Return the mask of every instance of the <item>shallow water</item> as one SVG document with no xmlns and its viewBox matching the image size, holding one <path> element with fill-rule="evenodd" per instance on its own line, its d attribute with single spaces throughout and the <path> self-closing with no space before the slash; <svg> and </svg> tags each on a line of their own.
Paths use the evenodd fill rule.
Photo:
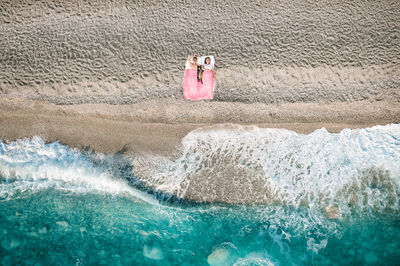
<svg viewBox="0 0 400 266">
<path fill-rule="evenodd" d="M 331 138 L 337 141 L 337 151 L 359 138 L 370 153 L 379 158 L 379 162 L 365 159 L 374 157 L 358 156 L 363 150 L 355 150 L 348 160 L 339 160 L 344 166 L 338 168 L 335 158 L 327 158 L 328 162 L 335 162 L 335 169 L 351 169 L 361 165 L 369 170 L 361 178 L 339 171 L 344 181 L 353 178 L 354 183 L 338 182 L 336 205 L 324 205 L 326 195 L 317 200 L 310 199 L 307 204 L 297 204 L 295 200 L 302 200 L 300 194 L 290 194 L 289 200 L 257 205 L 240 205 L 173 203 L 159 201 L 157 197 L 135 188 L 129 178 L 115 169 L 122 166 L 112 164 L 112 159 L 99 155 L 96 161 L 86 153 L 82 153 L 58 143 L 45 144 L 40 138 L 20 140 L 7 144 L 0 141 L 0 255 L 2 265 L 97 264 L 112 265 L 143 264 L 166 265 L 233 265 L 305 265 L 348 264 L 352 265 L 371 264 L 398 265 L 400 261 L 400 217 L 399 213 L 400 179 L 399 165 L 395 163 L 400 156 L 400 125 L 389 125 L 360 131 L 350 131 L 339 134 L 332 134 Z M 330 180 L 324 168 L 322 178 L 308 178 L 310 184 L 302 180 L 298 188 L 309 189 L 316 180 Z M 281 172 L 273 181 L 285 182 L 299 168 L 295 166 L 294 170 Z M 314 139 L 322 134 L 301 135 L 297 137 Z M 362 135 L 368 136 L 369 142 L 365 144 Z M 294 134 L 278 131 L 274 134 Z M 331 133 L 323 133 L 325 139 Z M 332 152 L 323 156 L 332 157 Z M 337 174 L 339 170 L 330 170 Z"/>
</svg>

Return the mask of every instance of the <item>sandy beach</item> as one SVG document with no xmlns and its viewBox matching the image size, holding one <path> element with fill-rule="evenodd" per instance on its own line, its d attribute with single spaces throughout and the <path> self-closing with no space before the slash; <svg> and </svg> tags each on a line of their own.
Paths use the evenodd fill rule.
<svg viewBox="0 0 400 266">
<path fill-rule="evenodd" d="M 346 265 L 400 265 L 400 0 L 227 0 L 209 1 L 187 0 L 0 0 L 0 265 Z M 204 60 L 203 83 L 199 82 L 195 64 L 186 61 L 196 54 L 213 60 Z"/>
<path fill-rule="evenodd" d="M 395 102 L 389 105 L 387 101 L 324 104 L 310 103 L 291 103 L 276 105 L 257 103 L 249 104 L 212 101 L 202 102 L 189 102 L 182 100 L 151 101 L 127 105 L 93 104 L 61 105 L 40 101 L 17 98 L 3 97 L 0 102 L 0 140 L 11 141 L 27 137 L 39 136 L 47 142 L 58 141 L 71 147 L 92 152 L 103 153 L 110 155 L 123 154 L 129 161 L 115 162 L 116 166 L 127 163 L 135 168 L 135 174 L 149 187 L 156 187 L 158 182 L 154 177 L 157 171 L 182 156 L 182 139 L 195 129 L 219 129 L 236 130 L 238 125 L 256 126 L 262 128 L 282 128 L 292 130 L 298 133 L 307 134 L 324 127 L 331 132 L 339 132 L 346 128 L 361 128 L 394 123 L 400 123 L 400 105 Z M 215 201 L 233 203 L 265 203 L 271 200 L 264 197 L 267 192 L 260 183 L 250 181 L 258 176 L 257 172 L 245 171 L 239 167 L 229 169 L 217 168 L 221 178 L 212 173 L 204 173 L 200 176 L 194 175 L 190 184 L 185 193 L 184 198 L 196 201 Z M 236 184 L 233 190 L 231 184 Z"/>
<path fill-rule="evenodd" d="M 40 136 L 47 142 L 57 141 L 79 149 L 91 149 L 100 153 L 114 154 L 123 151 L 127 157 L 132 158 L 136 173 L 144 179 L 149 179 L 149 170 L 160 157 L 171 159 L 181 156 L 182 138 L 195 129 L 217 126 L 230 127 L 234 125 L 257 126 L 261 128 L 285 128 L 305 135 L 323 127 L 332 132 L 339 132 L 346 128 L 362 128 L 400 122 L 400 18 L 398 1 L 221 1 L 217 3 L 192 1 L 171 1 L 140 1 L 134 4 L 121 1 L 78 1 L 74 4 L 61 1 L 2 1 L 0 17 L 0 124 L 0 139 L 10 141 L 26 137 Z M 190 102 L 182 99 L 182 81 L 186 56 L 194 53 L 215 55 L 216 61 L 216 84 L 213 101 Z"/>
</svg>

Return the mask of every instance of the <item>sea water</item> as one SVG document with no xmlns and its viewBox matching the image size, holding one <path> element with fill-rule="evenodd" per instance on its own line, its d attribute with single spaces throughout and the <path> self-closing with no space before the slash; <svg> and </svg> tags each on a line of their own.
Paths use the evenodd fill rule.
<svg viewBox="0 0 400 266">
<path fill-rule="evenodd" d="M 73 149 L 59 143 L 44 143 L 42 138 L 24 139 L 9 143 L 0 142 L 0 265 L 246 265 L 400 265 L 400 125 L 388 125 L 358 130 L 347 130 L 334 134 L 322 129 L 306 135 L 297 134 L 291 131 L 254 129 L 245 131 L 220 130 L 190 133 L 183 141 L 183 155 L 155 176 L 155 180 L 162 180 L 159 187 L 170 193 L 184 196 L 189 172 L 224 163 L 229 167 L 233 154 L 237 155 L 234 162 L 264 172 L 265 186 L 270 186 L 277 200 L 256 204 L 243 204 L 199 203 L 183 201 L 169 201 L 136 185 L 134 169 L 113 162 L 113 158 L 98 154 L 95 160 L 91 154 Z M 228 156 L 229 160 L 217 161 L 222 156 Z M 210 155 L 213 163 L 204 163 Z"/>
</svg>

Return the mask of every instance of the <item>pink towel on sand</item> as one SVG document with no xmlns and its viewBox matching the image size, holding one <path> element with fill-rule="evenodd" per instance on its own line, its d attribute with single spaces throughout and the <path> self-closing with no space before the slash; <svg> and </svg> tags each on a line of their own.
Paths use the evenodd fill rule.
<svg viewBox="0 0 400 266">
<path fill-rule="evenodd" d="M 198 98 L 201 99 L 213 99 L 214 82 L 214 78 L 213 73 L 211 70 L 206 70 L 203 72 L 202 79 L 203 83 L 199 82 L 198 94 Z"/>
<path fill-rule="evenodd" d="M 183 97 L 187 100 L 197 101 L 203 99 L 213 99 L 214 81 L 214 77 L 212 71 L 208 70 L 204 71 L 202 77 L 202 83 L 198 81 L 197 76 L 197 69 L 186 69 L 184 78 L 183 83 Z"/>
<path fill-rule="evenodd" d="M 185 99 L 187 100 L 191 100 L 195 101 L 199 100 L 198 93 L 198 84 L 197 73 L 197 69 L 186 69 L 185 72 L 183 83 L 183 94 Z"/>
</svg>

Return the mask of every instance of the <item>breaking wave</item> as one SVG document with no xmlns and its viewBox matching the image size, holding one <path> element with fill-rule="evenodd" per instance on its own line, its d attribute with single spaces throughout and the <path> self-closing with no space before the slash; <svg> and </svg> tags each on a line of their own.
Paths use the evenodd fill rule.
<svg viewBox="0 0 400 266">
<path fill-rule="evenodd" d="M 372 212 L 399 211 L 400 159 L 400 125 L 393 124 L 385 126 L 377 126 L 370 128 L 352 130 L 346 129 L 338 133 L 330 133 L 324 127 L 310 134 L 298 134 L 292 131 L 281 129 L 268 129 L 231 125 L 217 126 L 193 131 L 183 139 L 183 152 L 181 157 L 158 168 L 154 173 L 154 182 L 158 189 L 185 197 L 191 197 L 196 200 L 213 201 L 226 201 L 234 203 L 252 203 L 277 204 L 295 207 L 307 206 L 311 208 L 321 208 L 332 217 L 351 212 L 355 209 L 365 213 Z"/>
<path fill-rule="evenodd" d="M 182 155 L 174 161 L 162 160 L 153 170 L 152 178 L 148 183 L 157 191 L 194 201 L 209 202 L 247 203 L 243 205 L 196 204 L 189 208 L 161 203 L 152 195 L 132 185 L 132 179 L 136 178 L 133 167 L 121 162 L 121 158 L 75 150 L 57 142 L 47 144 L 39 137 L 18 140 L 10 143 L 0 142 L 0 202 L 23 198 L 48 189 L 53 189 L 76 193 L 99 193 L 128 197 L 134 201 L 146 202 L 155 216 L 169 217 L 169 222 L 204 219 L 203 224 L 207 228 L 207 214 L 217 218 L 219 211 L 228 219 L 246 221 L 250 216 L 252 227 L 243 226 L 236 234 L 244 235 L 257 229 L 260 238 L 267 237 L 287 259 L 292 256 L 289 240 L 293 238 L 304 238 L 308 250 L 315 253 L 327 247 L 329 237 L 341 238 L 343 223 L 353 224 L 357 219 L 382 215 L 398 218 L 400 203 L 400 125 L 375 126 L 371 128 L 352 130 L 346 129 L 338 133 L 331 133 L 323 128 L 309 134 L 298 134 L 293 131 L 231 125 L 220 125 L 193 131 L 182 140 L 183 148 Z M 274 260 L 264 253 L 253 253 L 237 261 L 238 265 L 249 262 L 253 263 Z M 153 256 L 156 249 L 150 246 L 145 254 Z M 226 251 L 217 250 L 211 258 L 224 255 Z"/>
</svg>

